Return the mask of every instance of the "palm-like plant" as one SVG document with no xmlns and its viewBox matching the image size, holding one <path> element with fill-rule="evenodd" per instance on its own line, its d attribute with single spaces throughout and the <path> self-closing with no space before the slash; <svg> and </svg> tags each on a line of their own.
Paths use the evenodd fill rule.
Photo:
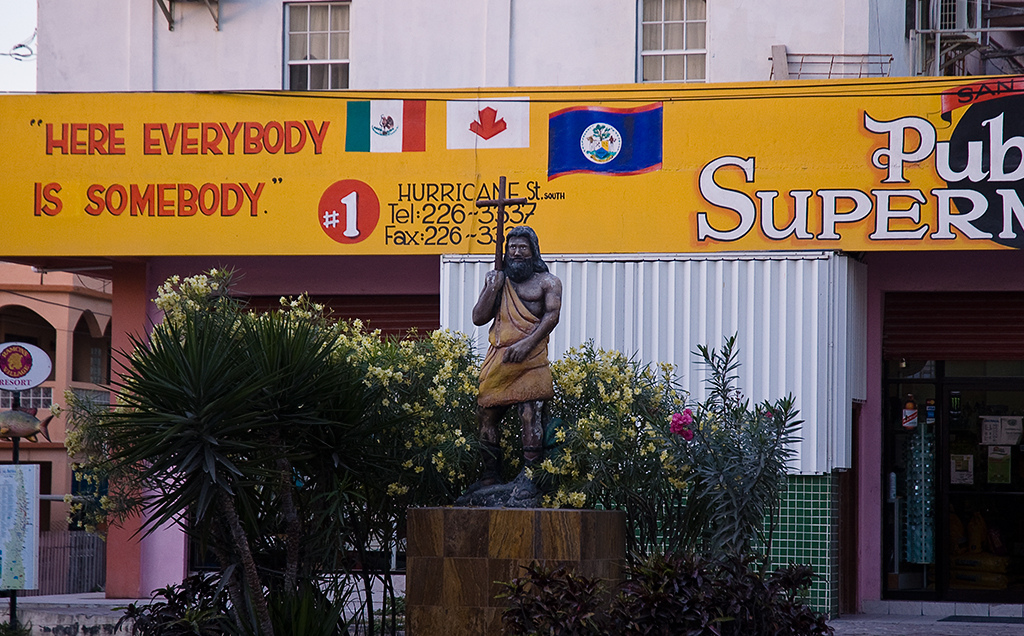
<svg viewBox="0 0 1024 636">
<path fill-rule="evenodd" d="M 390 467 L 388 460 L 367 453 L 372 435 L 380 429 L 373 391 L 357 368 L 332 354 L 336 334 L 328 322 L 285 313 L 250 314 L 229 305 L 179 307 L 174 319 L 156 325 L 147 341 L 134 340 L 132 352 L 124 354 L 124 371 L 116 386 L 120 407 L 96 420 L 108 455 L 104 460 L 114 485 L 127 499 L 126 512 L 144 512 L 145 533 L 170 522 L 183 528 L 202 547 L 210 550 L 219 562 L 239 629 L 268 636 L 275 633 L 266 595 L 293 595 L 334 566 L 346 540 L 345 516 L 337 511 L 353 504 L 355 475 L 362 479 Z"/>
<path fill-rule="evenodd" d="M 240 324 L 233 314 L 193 310 L 181 321 L 167 321 L 155 327 L 147 343 L 135 339 L 133 351 L 126 356 L 125 371 L 116 385 L 121 406 L 102 421 L 110 451 L 109 463 L 121 469 L 113 486 L 136 491 L 138 509 L 145 512 L 145 531 L 170 523 L 175 523 L 215 550 L 220 560 L 237 562 L 241 570 L 228 585 L 235 609 L 245 607 L 243 589 L 262 589 L 243 518 L 260 510 L 259 487 L 274 477 L 267 456 L 278 451 L 260 442 L 271 420 L 257 398 L 269 379 L 257 377 L 238 346 Z M 257 596 L 250 595 L 255 602 L 252 608 L 260 623 L 269 626 L 269 615 Z"/>
</svg>

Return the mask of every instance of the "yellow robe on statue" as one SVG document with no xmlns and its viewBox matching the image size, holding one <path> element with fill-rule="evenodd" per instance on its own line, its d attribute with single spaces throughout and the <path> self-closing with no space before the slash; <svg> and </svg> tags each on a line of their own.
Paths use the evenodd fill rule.
<svg viewBox="0 0 1024 636">
<path fill-rule="evenodd" d="M 504 351 L 510 346 L 526 338 L 540 321 L 524 304 L 515 291 L 510 281 L 506 279 L 498 311 L 489 332 L 489 348 L 480 371 L 478 404 L 483 407 L 491 407 L 514 404 L 535 400 L 547 400 L 554 397 L 553 382 L 547 355 L 548 337 L 544 337 L 520 363 L 503 362 Z"/>
</svg>

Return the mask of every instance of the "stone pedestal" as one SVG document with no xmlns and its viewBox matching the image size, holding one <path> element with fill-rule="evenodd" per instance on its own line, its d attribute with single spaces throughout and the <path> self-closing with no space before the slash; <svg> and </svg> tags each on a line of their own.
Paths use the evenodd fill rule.
<svg viewBox="0 0 1024 636">
<path fill-rule="evenodd" d="M 494 597 L 506 589 L 496 581 L 508 581 L 525 573 L 521 566 L 537 562 L 549 567 L 565 566 L 579 574 L 607 579 L 612 584 L 620 579 L 625 556 L 625 514 L 617 511 L 535 509 L 440 508 L 420 508 L 408 510 L 406 601 L 408 635 L 413 636 L 500 636 L 503 600 Z"/>
</svg>

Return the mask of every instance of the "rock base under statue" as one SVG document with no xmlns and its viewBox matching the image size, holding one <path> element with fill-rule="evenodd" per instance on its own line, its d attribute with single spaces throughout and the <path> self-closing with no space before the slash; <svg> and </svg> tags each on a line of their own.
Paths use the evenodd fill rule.
<svg viewBox="0 0 1024 636">
<path fill-rule="evenodd" d="M 406 602 L 407 610 L 407 633 L 411 636 L 463 636 L 500 635 L 504 600 L 495 597 L 506 590 L 498 581 L 509 581 L 523 574 L 522 566 L 537 562 L 547 567 L 565 567 L 581 575 L 606 579 L 611 584 L 618 582 L 625 559 L 625 514 L 618 511 L 529 509 L 446 508 L 420 508 L 408 510 Z"/>
<path fill-rule="evenodd" d="M 535 483 L 523 471 L 512 482 L 496 484 L 475 489 L 472 487 L 456 500 L 456 507 L 516 508 L 538 508 L 541 504 L 542 494 Z"/>
</svg>

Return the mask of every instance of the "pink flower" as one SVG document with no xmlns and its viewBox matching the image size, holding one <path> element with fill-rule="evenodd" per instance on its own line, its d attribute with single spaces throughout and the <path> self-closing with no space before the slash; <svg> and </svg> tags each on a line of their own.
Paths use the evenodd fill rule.
<svg viewBox="0 0 1024 636">
<path fill-rule="evenodd" d="M 682 418 L 680 413 L 674 413 L 671 419 L 670 428 L 671 433 L 679 435 L 686 429 L 682 423 Z"/>
<path fill-rule="evenodd" d="M 671 433 L 683 436 L 685 440 L 689 441 L 693 438 L 693 433 L 689 428 L 693 421 L 692 410 L 688 408 L 681 413 L 674 413 L 671 419 L 670 428 Z"/>
</svg>

